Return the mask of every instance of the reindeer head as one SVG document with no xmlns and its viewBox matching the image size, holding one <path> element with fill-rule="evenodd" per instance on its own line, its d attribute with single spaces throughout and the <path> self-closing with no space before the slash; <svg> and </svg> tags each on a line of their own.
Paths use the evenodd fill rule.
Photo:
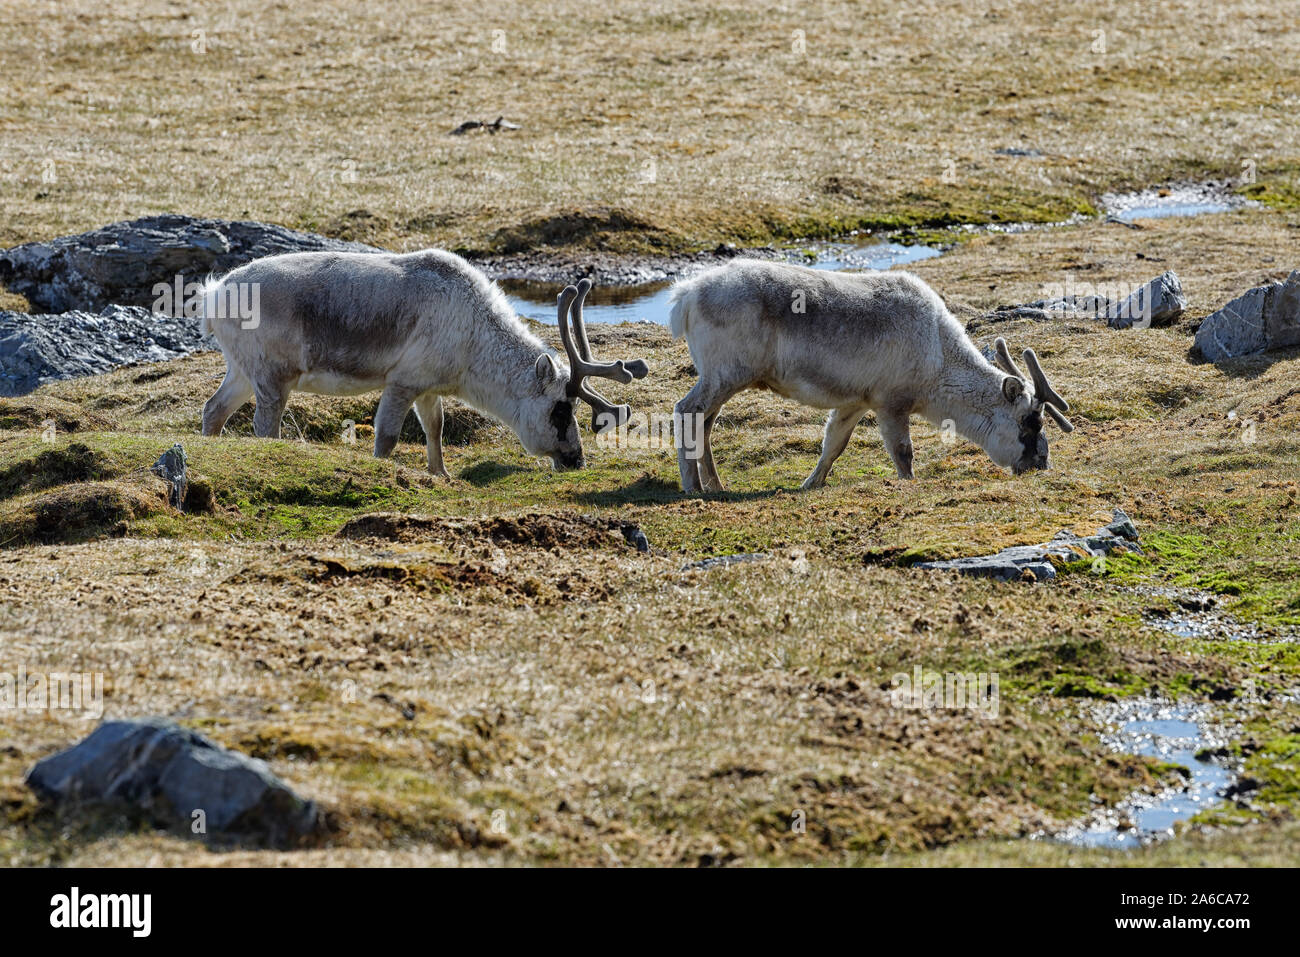
<svg viewBox="0 0 1300 957">
<path fill-rule="evenodd" d="M 1065 433 L 1075 428 L 1063 413 L 1069 410 L 1069 404 L 1051 387 L 1033 349 L 1025 349 L 1023 357 L 1030 371 L 1030 380 L 1026 378 L 1012 359 L 1004 339 L 999 337 L 995 343 L 996 365 L 1009 375 L 1002 380 L 1002 403 L 994 410 L 987 452 L 996 463 L 1018 474 L 1034 469 L 1045 469 L 1049 467 L 1048 443 L 1043 431 L 1043 411 L 1047 412 Z"/>
<path fill-rule="evenodd" d="M 544 402 L 549 404 L 546 413 L 545 440 L 533 444 L 550 456 L 557 470 L 582 468 L 585 463 L 574 411 L 576 400 L 581 399 L 592 408 L 592 430 L 595 434 L 624 425 L 632 415 L 629 405 L 613 405 L 586 384 L 588 376 L 609 378 L 625 384 L 648 375 L 649 367 L 644 360 L 598 363 L 594 361 L 582 318 L 582 305 L 592 286 L 591 279 L 584 278 L 575 286 L 567 286 L 558 296 L 557 319 L 561 336 L 570 364 L 568 375 L 546 352 L 538 358 L 536 368 Z"/>
</svg>

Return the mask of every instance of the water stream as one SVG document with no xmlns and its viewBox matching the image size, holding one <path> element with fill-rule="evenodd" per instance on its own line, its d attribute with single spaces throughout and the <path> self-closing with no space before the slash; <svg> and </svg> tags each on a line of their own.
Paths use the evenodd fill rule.
<svg viewBox="0 0 1300 957">
<path fill-rule="evenodd" d="M 828 241 L 810 241 L 781 251 L 789 261 L 831 271 L 883 270 L 943 255 L 947 248 L 918 244 L 904 244 L 877 235 L 861 234 Z M 1129 224 L 1138 219 L 1201 215 L 1222 212 L 1255 204 L 1227 190 L 1224 184 L 1206 183 L 1162 187 L 1124 194 L 1108 194 L 1102 197 L 1102 205 L 1110 217 Z M 660 282 L 629 286 L 599 286 L 593 290 L 583 311 L 588 322 L 616 324 L 624 322 L 668 323 L 670 283 Z M 550 325 L 556 322 L 556 298 L 563 285 L 522 280 L 503 280 L 499 283 L 518 314 Z M 967 227 L 973 231 L 1020 232 L 1045 226 L 1025 223 Z M 1079 215 L 1060 225 L 1068 226 L 1088 219 Z"/>
<path fill-rule="evenodd" d="M 1087 847 L 1132 848 L 1173 836 L 1175 825 L 1221 802 L 1235 775 L 1231 769 L 1197 756 L 1199 752 L 1225 743 L 1210 721 L 1210 709 L 1205 705 L 1148 701 L 1120 702 L 1107 706 L 1108 718 L 1118 726 L 1102 738 L 1116 752 L 1147 756 L 1186 768 L 1185 784 L 1157 794 L 1134 794 L 1112 807 L 1100 809 L 1080 824 L 1051 836 L 1056 840 Z"/>
</svg>

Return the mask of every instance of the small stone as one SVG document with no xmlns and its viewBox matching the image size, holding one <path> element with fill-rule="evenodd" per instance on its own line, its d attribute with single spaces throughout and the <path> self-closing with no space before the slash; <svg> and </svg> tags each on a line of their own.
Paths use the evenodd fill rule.
<svg viewBox="0 0 1300 957">
<path fill-rule="evenodd" d="M 731 555 L 719 556 L 690 563 L 683 566 L 682 571 L 699 569 L 704 570 L 730 566 L 730 565 L 762 561 L 768 558 L 767 553 L 740 553 Z"/>
<path fill-rule="evenodd" d="M 1136 527 L 1132 521 L 1122 509 L 1116 508 L 1112 510 L 1112 522 L 1101 531 L 1132 541 L 1136 541 L 1140 538 Z"/>
<path fill-rule="evenodd" d="M 151 468 L 151 472 L 169 483 L 169 503 L 178 510 L 183 510 L 188 484 L 185 452 L 182 445 L 177 443 L 161 455 Z"/>
<path fill-rule="evenodd" d="M 638 526 L 630 524 L 626 524 L 622 526 L 621 531 L 625 541 L 629 544 L 634 546 L 638 552 L 645 553 L 650 553 L 650 546 L 648 539 L 644 533 Z"/>
<path fill-rule="evenodd" d="M 1108 318 L 1108 324 L 1115 328 L 1128 328 L 1134 326 L 1141 328 L 1168 324 L 1183 313 L 1187 305 L 1187 299 L 1182 289 L 1180 280 L 1174 272 L 1168 271 L 1152 280 L 1119 303 Z"/>
</svg>

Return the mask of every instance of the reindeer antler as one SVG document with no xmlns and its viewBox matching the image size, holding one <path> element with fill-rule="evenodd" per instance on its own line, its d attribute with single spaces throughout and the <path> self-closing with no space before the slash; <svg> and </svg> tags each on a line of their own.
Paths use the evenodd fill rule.
<svg viewBox="0 0 1300 957">
<path fill-rule="evenodd" d="M 1034 383 L 1036 395 L 1045 402 L 1049 402 L 1056 406 L 1060 411 L 1069 411 L 1069 404 L 1053 388 L 1050 384 L 1033 349 L 1025 349 L 1023 356 L 1029 368 Z"/>
<path fill-rule="evenodd" d="M 582 305 L 592 286 L 591 280 L 585 277 L 575 286 L 568 286 L 559 294 L 557 318 L 562 340 L 569 358 L 571 371 L 567 392 L 570 397 L 583 399 L 593 410 L 592 430 L 595 434 L 608 428 L 622 426 L 631 416 L 630 406 L 613 404 L 587 385 L 585 380 L 589 376 L 608 378 L 625 384 L 648 375 L 649 367 L 645 360 L 617 361 L 610 363 L 596 363 L 593 358 L 582 317 Z M 607 417 L 601 425 L 601 418 L 612 415 L 612 423 Z"/>
<path fill-rule="evenodd" d="M 995 342 L 995 360 L 998 367 L 1008 374 L 1025 381 L 1025 376 L 1016 365 L 1009 352 L 1006 342 L 1002 337 L 998 337 Z"/>
<path fill-rule="evenodd" d="M 1033 349 L 1025 349 L 1022 356 L 1029 368 L 1033 383 L 1035 396 L 1042 406 L 1064 432 L 1074 431 L 1074 426 L 1062 413 L 1070 409 L 1068 402 L 1054 390 L 1047 378 Z M 1025 377 L 1011 357 L 1005 340 L 999 336 L 995 342 L 995 350 L 996 364 L 1005 372 L 1024 381 Z"/>
</svg>

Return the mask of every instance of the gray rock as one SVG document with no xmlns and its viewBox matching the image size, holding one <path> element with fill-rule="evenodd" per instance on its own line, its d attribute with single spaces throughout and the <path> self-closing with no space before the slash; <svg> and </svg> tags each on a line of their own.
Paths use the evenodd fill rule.
<svg viewBox="0 0 1300 957">
<path fill-rule="evenodd" d="M 645 553 L 649 553 L 651 549 L 647 537 L 641 528 L 633 524 L 624 524 L 621 529 L 624 538 L 627 543 L 635 547 L 638 552 Z"/>
<path fill-rule="evenodd" d="M 203 820 L 207 838 L 218 840 L 252 840 L 282 847 L 315 832 L 321 818 L 315 803 L 299 797 L 261 761 L 221 747 L 202 736 L 162 719 L 104 721 L 80 744 L 39 761 L 28 774 L 25 782 L 42 800 L 69 808 L 98 804 L 141 812 L 156 825 L 194 834 L 196 821 Z"/>
<path fill-rule="evenodd" d="M 1141 552 L 1136 527 L 1122 510 L 1114 509 L 1112 522 L 1092 536 L 1081 537 L 1067 530 L 1059 531 L 1051 541 L 1037 545 L 1012 546 L 995 554 L 919 563 L 912 567 L 924 569 L 952 571 L 977 577 L 987 577 L 1006 581 L 1019 580 L 1028 569 L 1039 582 L 1057 576 L 1052 558 L 1062 562 L 1076 561 L 1108 555 L 1116 550 Z"/>
<path fill-rule="evenodd" d="M 86 233 L 20 245 L 0 252 L 0 282 L 12 292 L 24 295 L 35 309 L 56 313 L 72 310 L 99 310 L 111 304 L 151 306 L 157 297 L 152 288 L 159 283 L 203 281 L 209 273 L 222 273 L 258 258 L 279 253 L 324 250 L 376 252 L 376 248 L 258 222 L 199 219 L 174 213 L 112 224 Z"/>
<path fill-rule="evenodd" d="M 1300 344 L 1300 270 L 1292 272 L 1284 282 L 1275 282 L 1251 289 L 1206 318 L 1196 332 L 1195 345 L 1203 357 L 1212 362 L 1216 362 Z"/>
<path fill-rule="evenodd" d="M 195 319 L 155 316 L 141 307 L 108 306 L 98 314 L 76 311 L 55 315 L 26 314 L 0 311 L 0 396 L 24 395 L 46 382 L 102 373 L 125 364 L 168 360 L 205 347 Z"/>
<path fill-rule="evenodd" d="M 1166 271 L 1127 297 L 1112 310 L 1106 313 L 1108 324 L 1116 328 L 1128 328 L 1136 325 L 1141 328 L 1168 324 L 1185 312 L 1187 299 L 1182 289 L 1180 280 L 1174 272 Z"/>
<path fill-rule="evenodd" d="M 1122 509 L 1116 508 L 1112 510 L 1112 522 L 1105 527 L 1102 531 L 1116 537 L 1135 542 L 1139 540 L 1139 535 L 1135 525 Z"/>
<path fill-rule="evenodd" d="M 1041 300 L 1019 305 L 1002 306 L 968 323 L 967 329 L 974 329 L 986 323 L 1028 318 L 1042 322 L 1066 319 L 1087 319 L 1104 321 L 1113 328 L 1147 327 L 1168 324 L 1184 312 L 1187 302 L 1177 274 L 1167 271 L 1120 300 L 1113 300 L 1101 295 L 1076 295 Z"/>
<path fill-rule="evenodd" d="M 151 471 L 169 483 L 169 503 L 176 508 L 182 511 L 188 484 L 185 453 L 182 445 L 178 443 L 163 453 L 153 465 Z"/>
<path fill-rule="evenodd" d="M 739 553 L 730 555 L 720 556 L 690 563 L 683 566 L 682 571 L 698 569 L 703 570 L 730 566 L 736 564 L 762 561 L 768 557 L 767 553 Z"/>
</svg>

